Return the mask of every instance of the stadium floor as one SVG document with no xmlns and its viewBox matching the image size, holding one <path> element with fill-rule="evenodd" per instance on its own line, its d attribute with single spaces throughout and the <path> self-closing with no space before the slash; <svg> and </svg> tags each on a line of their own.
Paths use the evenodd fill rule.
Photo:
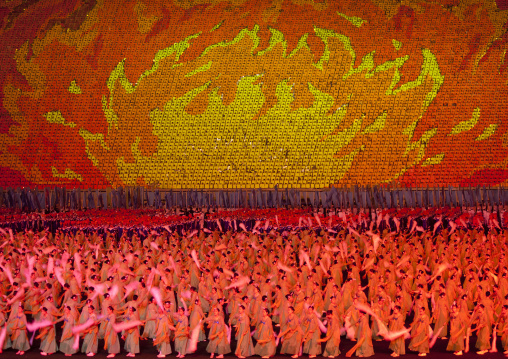
<svg viewBox="0 0 508 359">
<path fill-rule="evenodd" d="M 492 359 L 505 357 L 502 352 L 494 353 L 487 353 L 483 355 L 477 355 L 474 346 L 475 338 L 471 338 L 470 344 L 471 351 L 459 357 L 450 352 L 445 351 L 448 340 L 438 340 L 426 358 L 478 358 Z M 40 355 L 37 342 L 32 349 L 26 353 L 21 357 L 15 354 L 16 352 L 10 349 L 0 355 L 1 358 L 25 358 L 23 359 L 44 358 Z M 146 359 L 151 358 L 156 358 L 157 352 L 155 347 L 151 346 L 149 341 L 140 341 L 140 353 L 136 355 L 136 358 Z M 391 352 L 388 348 L 388 342 L 383 341 L 381 342 L 373 342 L 375 354 L 372 358 L 391 358 Z M 186 358 L 193 359 L 209 359 L 209 354 L 205 351 L 207 342 L 202 342 L 198 344 L 198 349 L 196 353 L 186 355 Z M 342 340 L 340 347 L 342 353 L 338 358 L 345 358 L 345 354 L 354 344 L 348 340 Z M 99 353 L 93 358 L 106 358 L 107 354 L 101 347 L 103 342 L 99 341 Z M 415 352 L 409 352 L 402 358 L 420 358 Z M 63 353 L 55 353 L 48 358 L 66 358 Z M 77 353 L 70 358 L 88 358 L 85 354 Z M 289 359 L 290 355 L 277 355 L 273 359 Z M 115 358 L 126 358 L 126 352 L 122 350 L 121 354 L 117 354 Z M 226 358 L 236 358 L 233 353 L 224 356 Z M 175 358 L 176 354 L 173 353 L 165 358 Z M 500 340 L 497 341 L 498 350 L 501 350 L 500 345 Z M 303 355 L 299 358 L 307 359 L 309 355 Z M 409 339 L 406 342 L 406 350 L 409 343 Z M 256 355 L 251 358 L 261 358 Z M 357 358 L 353 354 L 352 358 Z M 318 359 L 323 357 L 317 356 Z"/>
</svg>

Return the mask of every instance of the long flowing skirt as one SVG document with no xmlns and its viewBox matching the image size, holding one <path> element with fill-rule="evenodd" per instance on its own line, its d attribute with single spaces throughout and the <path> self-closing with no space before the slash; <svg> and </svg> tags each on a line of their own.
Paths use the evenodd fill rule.
<svg viewBox="0 0 508 359">
<path fill-rule="evenodd" d="M 240 337 L 237 343 L 237 347 L 234 355 L 248 357 L 254 355 L 254 349 L 251 336 L 247 332 L 241 339 Z"/>
<path fill-rule="evenodd" d="M 12 347 L 12 342 L 10 337 L 11 336 L 7 334 L 4 342 L 3 347 L 2 349 L 4 350 L 8 349 Z"/>
<path fill-rule="evenodd" d="M 446 337 L 448 334 L 448 328 L 447 319 L 444 315 L 440 314 L 439 316 L 438 314 L 438 319 L 435 324 L 434 328 L 434 332 L 436 332 L 441 328 L 442 328 L 439 334 L 439 337 Z"/>
<path fill-rule="evenodd" d="M 290 337 L 287 338 L 286 337 L 282 343 L 281 351 L 280 354 L 287 354 L 294 355 L 299 354 L 301 345 L 301 339 L 302 341 L 301 334 L 297 332 Z"/>
<path fill-rule="evenodd" d="M 202 327 L 201 327 L 199 331 L 198 338 L 198 342 L 205 341 L 206 339 L 206 335 Z"/>
<path fill-rule="evenodd" d="M 170 344 L 169 340 L 165 342 L 163 342 L 157 345 L 157 350 L 163 355 L 168 355 L 172 353 L 171 345 Z"/>
<path fill-rule="evenodd" d="M 175 351 L 180 354 L 183 355 L 187 354 L 186 353 L 188 339 L 185 335 L 184 337 L 180 336 L 180 337 L 175 338 Z"/>
<path fill-rule="evenodd" d="M 356 352 L 356 356 L 367 357 L 374 355 L 374 353 L 372 341 L 371 337 L 367 337 L 363 342 L 357 349 Z"/>
<path fill-rule="evenodd" d="M 322 353 L 322 350 L 321 345 L 318 341 L 320 337 L 320 332 L 321 331 L 317 330 L 312 335 L 304 344 L 303 349 L 303 353 L 305 353 L 311 355 L 318 355 Z"/>
<path fill-rule="evenodd" d="M 446 350 L 448 351 L 452 351 L 457 352 L 455 351 L 460 351 L 464 350 L 465 346 L 464 341 L 464 337 L 463 335 L 459 335 L 458 339 L 452 340 L 451 336 L 448 342 Z"/>
<path fill-rule="evenodd" d="M 478 335 L 477 340 L 475 346 L 478 350 L 482 351 L 483 350 L 487 350 L 491 348 L 490 337 L 490 329 L 487 325 L 478 331 Z"/>
<path fill-rule="evenodd" d="M 146 322 L 142 336 L 143 338 L 147 338 L 154 339 L 156 336 L 156 322 L 153 320 L 151 320 Z"/>
<path fill-rule="evenodd" d="M 99 326 L 98 339 L 104 339 L 106 326 L 107 323 L 106 322 L 102 322 Z"/>
<path fill-rule="evenodd" d="M 389 349 L 393 351 L 395 353 L 399 355 L 405 355 L 405 341 L 403 336 L 400 337 L 390 342 Z"/>
<path fill-rule="evenodd" d="M 326 357 L 335 356 L 333 357 L 340 355 L 341 353 L 339 346 L 334 343 L 333 336 L 327 343 L 323 352 L 323 356 Z"/>
<path fill-rule="evenodd" d="M 262 343 L 264 344 L 257 343 L 254 349 L 255 354 L 261 356 L 261 357 L 266 356 L 271 356 L 275 355 L 276 351 L 275 340 L 272 340 L 267 343 Z"/>
<path fill-rule="evenodd" d="M 74 337 L 72 337 L 70 338 L 65 340 L 60 343 L 60 351 L 65 354 L 74 354 L 79 351 L 78 350 L 73 348 L 74 341 Z"/>
<path fill-rule="evenodd" d="M 98 333 L 96 332 L 90 332 L 92 333 L 87 333 L 84 338 L 81 350 L 81 352 L 88 354 L 89 353 L 97 353 L 98 351 Z"/>
<path fill-rule="evenodd" d="M 207 344 L 206 351 L 209 353 L 213 353 L 221 355 L 231 353 L 231 348 L 225 336 L 221 338 L 216 337 Z"/>
<path fill-rule="evenodd" d="M 116 354 L 120 352 L 120 344 L 118 334 L 112 331 L 106 335 L 105 333 L 105 349 L 107 349 L 108 353 L 111 354 Z"/>
<path fill-rule="evenodd" d="M 424 333 L 420 333 L 420 334 L 412 339 L 409 345 L 409 349 L 420 353 L 429 353 L 429 340 L 424 340 L 426 336 L 426 334 Z M 418 346 L 415 345 L 418 344 Z"/>
<path fill-rule="evenodd" d="M 31 348 L 30 347 L 28 339 L 25 330 L 21 330 L 19 334 L 16 339 L 12 342 L 12 348 L 21 351 L 26 351 Z"/>
<path fill-rule="evenodd" d="M 127 334 L 125 339 L 124 348 L 128 353 L 131 353 L 136 354 L 140 352 L 139 345 L 139 335 L 137 331 L 137 330 L 132 333 L 127 333 Z"/>
<path fill-rule="evenodd" d="M 508 350 L 508 333 L 504 332 L 502 336 L 501 337 L 501 341 L 502 347 L 504 351 Z"/>
<path fill-rule="evenodd" d="M 50 334 L 51 335 L 46 335 L 42 341 L 41 340 L 40 350 L 43 352 L 50 354 L 54 353 L 58 351 L 58 348 L 55 336 Z"/>
<path fill-rule="evenodd" d="M 201 307 L 204 313 L 208 313 L 210 310 L 210 302 L 201 295 L 199 295 L 200 300 L 201 304 Z"/>
</svg>

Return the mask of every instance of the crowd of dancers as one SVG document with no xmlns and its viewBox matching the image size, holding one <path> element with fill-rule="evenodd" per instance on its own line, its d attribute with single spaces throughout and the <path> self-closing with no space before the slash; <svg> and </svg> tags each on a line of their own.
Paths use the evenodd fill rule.
<svg viewBox="0 0 508 359">
<path fill-rule="evenodd" d="M 0 230 L 0 351 L 11 349 L 22 355 L 37 344 L 42 356 L 60 352 L 68 356 L 81 352 L 92 357 L 101 350 L 112 357 L 124 350 L 131 358 L 140 352 L 140 342 L 145 340 L 156 348 L 159 358 L 174 353 L 179 358 L 196 351 L 198 343 L 206 341 L 206 351 L 217 358 L 232 353 L 240 358 L 256 355 L 267 359 L 278 352 L 296 358 L 303 355 L 333 358 L 341 354 L 342 341 L 354 342 L 346 356 L 370 357 L 374 354 L 373 340 L 387 340 L 393 357 L 406 354 L 406 349 L 425 357 L 437 340 L 447 340 L 446 350 L 460 356 L 474 347 L 479 355 L 500 350 L 508 354 L 508 269 L 506 232 L 496 223 L 472 228 L 465 223 L 436 221 L 432 228 L 424 228 L 410 220 L 402 226 L 397 218 L 351 222 L 340 231 L 320 225 L 328 220 L 320 214 L 314 214 L 315 228 L 278 229 L 258 222 L 252 229 L 235 223 L 235 230 L 194 230 L 189 233 L 175 233 L 168 228 L 151 232 L 143 238 L 125 233 L 119 239 L 110 233 L 71 231 L 42 232 Z"/>
</svg>

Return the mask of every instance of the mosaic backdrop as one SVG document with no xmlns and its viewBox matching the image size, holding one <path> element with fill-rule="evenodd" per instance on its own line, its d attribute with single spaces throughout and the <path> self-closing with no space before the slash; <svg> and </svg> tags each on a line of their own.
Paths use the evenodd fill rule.
<svg viewBox="0 0 508 359">
<path fill-rule="evenodd" d="M 402 0 L 339 1 L 321 0 L 163 0 L 8 0 L 0 7 L 0 186 L 59 186 L 93 188 L 140 185 L 167 188 L 227 188 L 278 187 L 313 188 L 387 183 L 406 186 L 508 185 L 508 3 L 504 0 Z"/>
</svg>

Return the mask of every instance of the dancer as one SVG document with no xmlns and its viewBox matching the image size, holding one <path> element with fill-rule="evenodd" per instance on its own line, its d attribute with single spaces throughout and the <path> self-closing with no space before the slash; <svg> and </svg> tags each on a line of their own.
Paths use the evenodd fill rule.
<svg viewBox="0 0 508 359">
<path fill-rule="evenodd" d="M 75 318 L 72 312 L 70 306 L 64 306 L 64 313 L 63 317 L 59 320 L 57 322 L 63 321 L 64 323 L 62 326 L 62 333 L 60 341 L 60 351 L 66 355 L 64 356 L 71 356 L 77 352 L 79 347 L 74 346 L 75 339 L 72 330 L 75 324 Z"/>
<path fill-rule="evenodd" d="M 287 320 L 285 324 L 285 330 L 280 333 L 278 337 L 281 338 L 282 344 L 280 354 L 288 354 L 292 355 L 292 358 L 295 359 L 299 357 L 300 353 L 300 349 L 303 337 L 303 333 L 300 324 L 299 320 L 295 313 L 294 309 L 291 305 L 288 309 L 288 313 Z"/>
<path fill-rule="evenodd" d="M 318 340 L 319 343 L 326 342 L 326 345 L 323 354 L 323 356 L 330 358 L 334 358 L 341 353 L 339 348 L 341 339 L 340 338 L 340 327 L 339 320 L 334 314 L 332 310 L 327 310 L 326 317 L 328 322 L 326 336 L 323 338 Z"/>
<path fill-rule="evenodd" d="M 396 305 L 393 310 L 393 312 L 390 318 L 389 331 L 393 333 L 404 329 L 404 317 L 401 313 L 401 307 L 398 305 Z M 394 352 L 390 355 L 393 357 L 397 357 L 401 355 L 405 355 L 405 341 L 404 335 L 401 335 L 391 340 L 389 347 L 389 349 Z"/>
<path fill-rule="evenodd" d="M 203 320 L 205 316 L 198 296 L 196 300 L 194 302 L 189 309 L 190 309 L 189 326 L 191 332 L 196 326 L 200 326 L 198 337 L 198 342 L 203 341 L 206 339 L 202 324 L 199 322 Z"/>
<path fill-rule="evenodd" d="M 127 357 L 135 357 L 135 354 L 139 353 L 139 339 L 140 337 L 139 332 L 139 328 L 136 324 L 136 326 L 122 331 L 122 339 L 125 341 L 124 348 L 127 352 Z M 139 318 L 137 314 L 136 308 L 129 306 L 128 313 L 125 317 L 125 323 L 139 322 Z"/>
<path fill-rule="evenodd" d="M 7 335 L 7 328 L 5 314 L 4 314 L 6 310 L 5 309 L 2 304 L 1 306 L 0 304 L 0 334 L 4 333 L 5 335 L 4 343 L 0 342 L 0 354 L 6 349 L 11 348 L 12 344 L 9 335 Z"/>
<path fill-rule="evenodd" d="M 499 319 L 498 330 L 498 331 L 501 336 L 501 342 L 503 350 L 505 355 L 508 355 L 508 306 L 506 303 L 502 308 Z"/>
<path fill-rule="evenodd" d="M 56 334 L 55 325 L 53 324 L 43 328 L 39 331 L 39 335 L 35 338 L 41 340 L 40 349 L 41 351 L 41 355 L 45 356 L 50 355 L 58 351 L 58 348 L 56 340 Z M 45 321 L 52 322 L 52 317 L 50 316 L 46 307 L 42 307 L 41 310 L 40 320 Z"/>
<path fill-rule="evenodd" d="M 476 311 L 476 315 L 472 321 L 471 326 L 476 325 L 475 329 L 471 332 L 477 331 L 477 338 L 475 346 L 478 350 L 477 354 L 482 355 L 488 352 L 491 347 L 490 338 L 492 329 L 484 304 L 479 304 Z"/>
<path fill-rule="evenodd" d="M 356 336 L 357 343 L 347 352 L 346 356 L 349 357 L 355 352 L 356 356 L 361 357 L 369 357 L 374 355 L 372 340 L 372 332 L 370 328 L 368 315 L 362 312 L 363 311 L 358 311 L 359 318 L 358 329 Z"/>
<path fill-rule="evenodd" d="M 235 351 L 236 356 L 242 359 L 254 355 L 254 349 L 251 336 L 250 335 L 250 321 L 245 309 L 244 305 L 240 305 L 238 309 L 237 324 L 235 325 L 236 331 L 237 347 Z"/>
<path fill-rule="evenodd" d="M 303 318 L 302 323 L 304 327 L 303 348 L 303 353 L 309 354 L 309 358 L 314 358 L 322 352 L 319 342 L 321 332 L 320 332 L 317 315 L 314 310 L 314 306 L 310 305 L 306 311 L 306 316 Z"/>
<path fill-rule="evenodd" d="M 209 340 L 206 350 L 210 354 L 210 358 L 214 358 L 215 354 L 219 354 L 216 357 L 220 359 L 224 357 L 224 354 L 229 354 L 231 351 L 230 344 L 228 341 L 228 329 L 224 322 L 224 319 L 218 307 L 214 307 L 212 311 L 212 315 L 204 321 L 207 322 L 210 329 L 208 338 Z"/>
<path fill-rule="evenodd" d="M 116 317 L 114 313 L 114 308 L 111 306 L 107 306 L 107 316 L 104 320 L 105 323 L 104 328 L 104 349 L 108 351 L 108 358 L 112 358 L 120 352 L 120 343 L 118 335 L 114 329 L 114 326 L 116 321 Z"/>
<path fill-rule="evenodd" d="M 465 339 L 467 327 L 468 322 L 465 322 L 459 312 L 457 305 L 452 305 L 450 317 L 450 336 L 446 350 L 449 351 L 454 351 L 454 355 L 458 356 L 463 355 L 463 351 L 465 347 Z"/>
<path fill-rule="evenodd" d="M 270 358 L 275 355 L 276 349 L 274 333 L 273 328 L 272 321 L 269 316 L 269 312 L 267 308 L 262 308 L 262 316 L 258 325 L 258 338 L 256 346 L 254 348 L 254 353 L 260 356 L 264 359 Z"/>
<path fill-rule="evenodd" d="M 83 343 L 81 348 L 81 352 L 86 354 L 86 355 L 91 357 L 98 353 L 98 321 L 97 316 L 95 312 L 95 307 L 91 304 L 89 304 L 87 310 L 88 308 L 88 317 L 87 321 L 92 324 L 83 332 L 84 336 Z"/>
<path fill-rule="evenodd" d="M 434 330 L 437 333 L 439 330 L 439 336 L 443 339 L 447 339 L 449 316 L 449 312 L 448 308 L 449 306 L 449 302 L 446 298 L 446 292 L 440 292 L 439 297 L 436 302 L 436 305 L 433 311 L 432 322 L 435 323 Z M 445 286 L 442 284 L 443 288 Z"/>
<path fill-rule="evenodd" d="M 148 305 L 146 309 L 146 318 L 145 316 L 146 323 L 144 326 L 143 335 L 139 338 L 142 340 L 150 339 L 154 339 L 156 335 L 156 324 L 158 316 L 158 311 L 157 306 L 155 302 L 155 298 L 152 297 L 150 300 Z"/>
<path fill-rule="evenodd" d="M 184 313 L 184 308 L 179 307 L 178 312 L 174 314 L 175 330 L 175 350 L 178 354 L 177 357 L 182 358 L 186 355 L 187 343 L 188 343 L 189 331 L 188 320 Z"/>
<path fill-rule="evenodd" d="M 170 319 L 164 309 L 159 307 L 158 309 L 158 315 L 156 319 L 156 326 L 155 337 L 153 345 L 157 347 L 158 353 L 157 358 L 163 358 L 172 353 L 170 341 L 171 335 L 171 331 L 175 331 L 177 329 L 171 325 Z"/>
<path fill-rule="evenodd" d="M 418 311 L 418 317 L 416 315 L 411 327 L 411 332 L 412 338 L 408 348 L 412 351 L 417 351 L 419 356 L 426 356 L 429 351 L 429 319 L 426 313 L 424 307 L 419 307 L 417 311 Z"/>
<path fill-rule="evenodd" d="M 24 355 L 27 350 L 31 348 L 27 337 L 26 328 L 27 323 L 25 314 L 22 305 L 22 301 L 18 302 L 15 302 L 13 306 L 13 312 L 15 316 L 11 319 L 7 326 L 7 335 L 10 335 L 12 342 L 12 348 L 19 351 L 16 352 L 17 355 Z"/>
</svg>

